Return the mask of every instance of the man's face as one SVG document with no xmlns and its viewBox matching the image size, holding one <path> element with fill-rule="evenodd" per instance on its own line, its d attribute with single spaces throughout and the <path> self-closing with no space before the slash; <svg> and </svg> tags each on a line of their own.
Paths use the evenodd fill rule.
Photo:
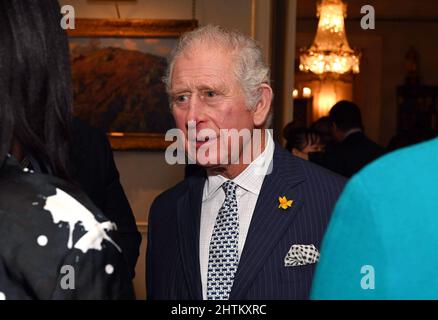
<svg viewBox="0 0 438 320">
<path fill-rule="evenodd" d="M 343 140 L 344 136 L 344 132 L 338 128 L 334 122 L 333 121 L 332 128 L 332 135 L 335 139 L 337 142 L 341 142 Z"/>
<path fill-rule="evenodd" d="M 234 74 L 234 60 L 232 55 L 225 50 L 214 46 L 205 47 L 195 46 L 178 57 L 175 62 L 172 74 L 170 93 L 172 101 L 172 111 L 178 129 L 182 130 L 185 136 L 185 146 L 189 156 L 193 156 L 188 147 L 189 138 L 188 131 L 188 125 L 189 121 L 196 124 L 196 141 L 190 141 L 196 146 L 196 150 L 215 150 L 205 152 L 205 159 L 201 165 L 211 167 L 224 160 L 224 155 L 220 151 L 220 140 L 224 141 L 225 137 L 220 133 L 220 129 L 248 129 L 252 132 L 254 126 L 253 111 L 248 110 L 243 89 Z M 206 131 L 202 129 L 210 129 L 213 134 L 208 141 L 204 141 Z M 243 146 L 247 141 L 239 144 L 239 154 L 241 154 Z M 208 148 L 214 143 L 214 148 Z"/>
</svg>

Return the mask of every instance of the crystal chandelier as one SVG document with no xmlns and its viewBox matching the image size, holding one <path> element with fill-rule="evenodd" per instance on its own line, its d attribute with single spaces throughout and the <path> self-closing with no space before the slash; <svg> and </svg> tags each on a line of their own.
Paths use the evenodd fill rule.
<svg viewBox="0 0 438 320">
<path fill-rule="evenodd" d="M 341 0 L 320 0 L 317 6 L 317 17 L 319 17 L 319 21 L 316 36 L 312 45 L 309 49 L 301 49 L 299 70 L 307 72 L 312 72 L 318 75 L 329 73 L 337 75 L 348 73 L 359 73 L 359 67 L 360 53 L 355 51 L 350 47 L 346 36 L 344 18 L 346 17 L 347 7 Z"/>
</svg>

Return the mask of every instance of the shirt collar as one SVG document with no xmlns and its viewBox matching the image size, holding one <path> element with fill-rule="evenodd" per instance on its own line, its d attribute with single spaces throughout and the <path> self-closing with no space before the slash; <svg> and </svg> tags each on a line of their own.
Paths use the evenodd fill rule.
<svg viewBox="0 0 438 320">
<path fill-rule="evenodd" d="M 352 129 L 351 129 L 344 134 L 343 140 L 344 140 L 349 136 L 353 134 L 358 132 L 362 132 L 362 129 L 358 128 L 354 128 Z"/>
<path fill-rule="evenodd" d="M 264 179 L 272 162 L 274 151 L 274 142 L 270 130 L 265 130 L 266 134 L 266 146 L 263 152 L 243 171 L 236 177 L 233 180 L 238 186 L 256 195 L 259 195 Z M 207 178 L 206 185 L 203 196 L 203 201 L 207 200 L 212 197 L 227 179 L 221 175 L 209 175 Z"/>
</svg>

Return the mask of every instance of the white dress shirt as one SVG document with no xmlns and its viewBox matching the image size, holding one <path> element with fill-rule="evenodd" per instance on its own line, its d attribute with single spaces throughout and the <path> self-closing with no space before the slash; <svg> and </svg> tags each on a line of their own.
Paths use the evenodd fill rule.
<svg viewBox="0 0 438 320">
<path fill-rule="evenodd" d="M 239 224 L 238 254 L 240 258 L 245 242 L 252 217 L 256 204 L 264 179 L 270 168 L 272 162 L 274 151 L 274 143 L 269 130 L 266 130 L 266 146 L 264 150 L 246 169 L 232 180 L 238 186 L 236 192 L 238 206 Z M 220 175 L 209 175 L 204 185 L 200 226 L 200 244 L 199 251 L 203 299 L 207 300 L 207 278 L 210 242 L 217 215 L 225 199 L 225 194 L 221 186 L 228 179 Z"/>
</svg>

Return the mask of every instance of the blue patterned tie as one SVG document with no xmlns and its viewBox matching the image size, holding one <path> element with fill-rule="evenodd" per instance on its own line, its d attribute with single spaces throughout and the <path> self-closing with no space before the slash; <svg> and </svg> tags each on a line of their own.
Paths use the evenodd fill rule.
<svg viewBox="0 0 438 320">
<path fill-rule="evenodd" d="M 217 216 L 210 243 L 209 252 L 208 272 L 207 277 L 207 300 L 228 300 L 233 283 L 235 273 L 237 269 L 239 260 L 238 253 L 239 221 L 236 194 L 237 185 L 233 181 L 227 180 L 222 186 L 226 195 L 225 200 Z"/>
</svg>

